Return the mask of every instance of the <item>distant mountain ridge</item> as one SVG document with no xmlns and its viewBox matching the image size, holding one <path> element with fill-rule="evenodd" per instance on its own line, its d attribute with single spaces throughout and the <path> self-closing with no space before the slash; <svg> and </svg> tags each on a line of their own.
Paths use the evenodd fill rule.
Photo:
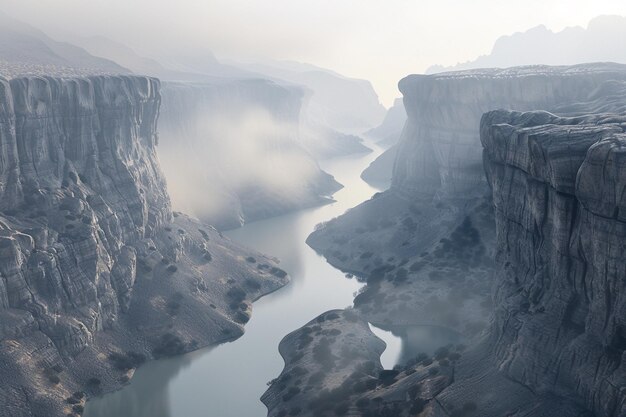
<svg viewBox="0 0 626 417">
<path fill-rule="evenodd" d="M 626 63 L 626 49 L 622 46 L 626 45 L 626 16 L 600 16 L 591 20 L 586 28 L 580 27 L 570 27 L 558 32 L 552 31 L 542 25 L 508 36 L 502 36 L 496 41 L 490 54 L 481 56 L 475 60 L 451 66 L 434 65 L 427 69 L 427 74 L 451 71 L 482 68 L 503 68 L 517 66 L 541 64 L 546 65 L 570 65 L 589 62 L 607 62 Z"/>
<path fill-rule="evenodd" d="M 69 43 L 56 41 L 41 31 L 27 24 L 0 13 L 0 61 L 19 63 L 25 73 L 32 72 L 38 67 L 55 68 L 68 68 L 81 69 L 95 73 L 129 74 L 131 71 L 111 60 L 94 56 L 81 48 Z"/>
</svg>

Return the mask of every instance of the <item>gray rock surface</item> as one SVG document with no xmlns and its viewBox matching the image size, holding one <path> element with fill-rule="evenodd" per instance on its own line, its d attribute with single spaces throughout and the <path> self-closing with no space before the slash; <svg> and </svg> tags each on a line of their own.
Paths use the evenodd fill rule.
<svg viewBox="0 0 626 417">
<path fill-rule="evenodd" d="M 130 76 L 98 76 L 83 78 L 25 77 L 8 80 L 0 77 L 0 377 L 0 402 L 5 416 L 55 416 L 80 414 L 86 397 L 115 389 L 128 381 L 134 369 L 148 358 L 178 354 L 241 335 L 253 300 L 286 284 L 288 277 L 268 258 L 242 249 L 222 237 L 215 229 L 171 210 L 169 198 L 156 156 L 156 128 L 161 98 L 158 79 Z"/>
<path fill-rule="evenodd" d="M 437 405 L 435 397 L 453 381 L 456 363 L 461 356 L 462 348 L 457 346 L 438 350 L 434 357 L 423 354 L 411 360 L 409 364 L 393 370 L 384 370 L 380 363 L 380 356 L 386 345 L 371 332 L 367 322 L 352 309 L 326 312 L 287 336 L 281 341 L 279 349 L 285 361 L 285 367 L 279 377 L 272 381 L 262 400 L 268 408 L 268 416 L 275 417 L 294 415 L 323 417 L 340 415 L 369 417 L 388 416 L 400 417 L 430 414 Z"/>
<path fill-rule="evenodd" d="M 620 417 L 626 413 L 624 321 L 625 261 L 624 200 L 625 174 L 623 161 L 626 91 L 622 72 L 606 72 L 606 65 L 541 70 L 536 74 L 529 68 L 506 70 L 494 81 L 498 91 L 520 92 L 518 105 L 531 105 L 534 99 L 537 107 L 552 110 L 524 112 L 501 110 L 486 113 L 478 129 L 484 150 L 483 179 L 470 174 L 474 168 L 454 156 L 474 154 L 459 132 L 452 136 L 454 116 L 458 114 L 461 126 L 469 126 L 468 103 L 443 113 L 449 120 L 449 129 L 419 144 L 405 144 L 407 148 L 433 151 L 428 161 L 416 151 L 418 161 L 410 161 L 408 149 L 398 159 L 403 168 L 396 168 L 393 188 L 323 226 L 309 237 L 309 243 L 336 266 L 368 278 L 367 294 L 373 274 L 367 268 L 377 256 L 382 266 L 391 258 L 392 274 L 399 266 L 394 259 L 409 259 L 408 266 L 421 250 L 431 257 L 438 245 L 449 246 L 443 251 L 457 261 L 470 266 L 463 251 L 449 245 L 463 240 L 449 232 L 460 223 L 453 220 L 468 214 L 490 257 L 489 247 L 495 249 L 496 266 L 478 282 L 489 283 L 494 275 L 493 306 L 485 304 L 492 317 L 486 329 L 455 367 L 454 382 L 428 403 L 427 416 L 478 415 L 485 417 L 574 416 Z M 423 283 L 426 275 L 408 273 L 409 284 L 379 286 L 365 309 L 355 300 L 356 309 L 372 322 L 407 323 L 407 315 L 388 306 Z M 485 87 L 472 72 L 443 75 L 437 91 L 456 91 L 465 78 L 471 98 L 480 97 Z M 489 183 L 495 212 L 496 240 L 490 244 L 483 237 L 494 215 L 478 205 L 482 183 Z M 435 97 L 429 83 L 408 79 L 412 97 Z M 433 268 L 445 274 L 455 270 L 453 265 L 439 265 L 431 258 L 430 265 L 420 263 L 420 268 Z M 469 301 L 456 302 L 463 318 L 478 317 L 465 310 Z M 436 282 L 437 291 L 445 291 L 447 280 Z M 423 179 L 428 163 L 437 168 Z M 413 222 L 401 220 L 412 212 L 406 207 L 413 207 Z M 440 325 L 452 326 L 435 313 Z M 565 101 L 556 100 L 565 94 L 571 97 Z M 445 147 L 436 143 L 435 138 L 443 139 Z M 421 300 L 414 298 L 410 304 L 419 305 Z M 550 98 L 541 97 L 539 92 L 547 92 Z M 429 316 L 420 312 L 418 321 Z M 390 280 L 385 269 L 383 282 Z M 449 87 L 442 81 L 449 76 Z"/>
<path fill-rule="evenodd" d="M 624 158 L 626 146 L 626 113 L 600 114 L 567 118 L 544 113 L 499 112 L 486 113 L 481 124 L 481 136 L 485 149 L 485 168 L 493 192 L 498 230 L 498 261 L 500 265 L 495 294 L 496 313 L 491 336 L 498 340 L 494 354 L 497 365 L 508 377 L 540 392 L 548 392 L 575 397 L 598 417 L 616 417 L 626 414 L 626 369 L 623 358 L 626 353 L 626 282 L 625 278 L 626 220 L 625 209 L 626 162 Z M 620 109 L 626 103 L 625 84 L 617 91 L 613 82 L 608 91 L 622 94 Z M 589 110 L 614 108 L 612 104 L 599 106 L 593 102 L 588 105 Z"/>
<path fill-rule="evenodd" d="M 297 87 L 280 85 L 271 81 L 259 80 L 224 80 L 211 83 L 188 83 L 166 82 L 163 88 L 163 103 L 159 126 L 159 154 L 175 206 L 222 229 L 238 227 L 247 222 L 277 215 L 293 210 L 330 202 L 330 195 L 342 187 L 330 175 L 322 171 L 311 155 L 300 144 L 300 116 L 304 92 Z"/>
<path fill-rule="evenodd" d="M 369 281 L 372 275 L 379 276 L 382 268 L 386 268 L 381 285 L 368 286 L 376 292 L 361 298 L 369 301 L 359 306 L 373 323 L 385 324 L 384 319 L 409 324 L 445 325 L 467 335 L 474 335 L 487 324 L 490 308 L 490 294 L 495 246 L 493 216 L 484 199 L 489 191 L 483 168 L 479 126 L 482 113 L 492 108 L 556 108 L 583 101 L 606 81 L 626 77 L 626 67 L 614 64 L 590 64 L 573 67 L 526 67 L 503 70 L 480 70 L 425 76 L 410 76 L 400 82 L 408 115 L 408 120 L 398 146 L 391 188 L 339 217 L 319 226 L 306 241 L 337 267 Z M 412 295 L 406 309 L 378 314 L 376 305 L 391 306 L 390 300 L 405 294 Z M 399 286 L 394 277 L 399 273 L 403 276 L 406 270 L 407 279 Z M 467 268 L 469 259 L 476 261 Z"/>
<path fill-rule="evenodd" d="M 586 100 L 590 93 L 605 81 L 626 79 L 626 66 L 614 64 L 586 64 L 568 67 L 531 66 L 518 68 L 475 70 L 446 73 L 427 76 L 413 75 L 400 81 L 399 86 L 403 93 L 408 119 L 403 138 L 399 143 L 398 156 L 394 167 L 392 187 L 403 193 L 431 195 L 435 194 L 451 198 L 473 198 L 476 194 L 482 195 L 486 187 L 482 166 L 482 150 L 478 137 L 480 117 L 487 111 L 501 108 L 522 111 L 538 109 L 552 109 L 562 103 L 580 102 Z"/>
</svg>

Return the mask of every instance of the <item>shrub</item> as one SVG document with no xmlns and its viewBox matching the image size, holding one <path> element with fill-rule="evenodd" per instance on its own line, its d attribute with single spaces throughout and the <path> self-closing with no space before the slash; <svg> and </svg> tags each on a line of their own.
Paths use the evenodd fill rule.
<svg viewBox="0 0 626 417">
<path fill-rule="evenodd" d="M 246 313 L 242 311 L 238 311 L 235 315 L 234 318 L 238 323 L 245 324 L 250 320 L 250 316 Z"/>
<path fill-rule="evenodd" d="M 96 388 L 100 386 L 101 385 L 101 381 L 99 378 L 93 377 L 87 381 L 87 385 L 91 387 Z"/>
<path fill-rule="evenodd" d="M 276 267 L 272 267 L 270 270 L 270 273 L 275 276 L 279 278 L 283 278 L 287 276 L 287 272 L 281 269 Z"/>
<path fill-rule="evenodd" d="M 234 302 L 239 303 L 245 299 L 247 294 L 244 290 L 238 287 L 234 287 L 230 289 L 229 289 L 226 294 L 229 299 L 230 299 Z"/>
<path fill-rule="evenodd" d="M 254 290 L 258 290 L 261 288 L 261 284 L 257 281 L 256 280 L 251 278 L 247 278 L 245 281 L 245 285 L 250 288 Z"/>
<path fill-rule="evenodd" d="M 170 265 L 167 267 L 167 271 L 171 273 L 175 273 L 177 271 L 177 267 L 174 265 Z"/>
<path fill-rule="evenodd" d="M 247 262 L 252 263 L 256 263 L 256 259 L 254 257 L 250 256 L 249 255 L 246 259 Z"/>
<path fill-rule="evenodd" d="M 162 335 L 159 341 L 157 346 L 153 350 L 153 354 L 155 358 L 165 357 L 170 356 L 178 355 L 184 353 L 186 347 L 184 343 L 178 336 L 171 333 L 167 333 Z"/>
<path fill-rule="evenodd" d="M 122 371 L 126 371 L 135 368 L 145 362 L 146 358 L 145 355 L 139 353 L 133 352 L 129 352 L 125 354 L 114 352 L 109 355 L 109 359 L 112 363 L 115 368 Z"/>
<path fill-rule="evenodd" d="M 327 314 L 326 314 L 325 318 L 327 319 L 325 320 L 335 320 L 339 318 L 339 316 L 336 312 L 332 312 Z"/>
</svg>

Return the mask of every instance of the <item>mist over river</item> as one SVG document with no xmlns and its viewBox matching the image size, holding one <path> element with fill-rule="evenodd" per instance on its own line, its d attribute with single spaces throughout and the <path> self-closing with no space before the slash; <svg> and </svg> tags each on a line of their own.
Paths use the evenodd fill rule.
<svg viewBox="0 0 626 417">
<path fill-rule="evenodd" d="M 255 302 L 251 319 L 245 327 L 245 334 L 235 341 L 169 359 L 149 362 L 138 369 L 130 384 L 119 391 L 87 402 L 85 417 L 265 417 L 267 410 L 259 399 L 267 387 L 266 383 L 279 375 L 283 367 L 283 361 L 277 349 L 282 338 L 327 310 L 351 306 L 355 294 L 363 284 L 355 279 L 347 279 L 343 273 L 333 267 L 306 245 L 305 240 L 317 224 L 335 217 L 372 196 L 377 190 L 360 179 L 360 174 L 382 151 L 376 144 L 367 142 L 374 152 L 323 161 L 322 168 L 333 175 L 345 187 L 334 195 L 335 203 L 252 223 L 226 233 L 232 239 L 249 247 L 280 259 L 282 268 L 290 274 L 292 281 L 289 285 Z M 390 332 L 372 328 L 389 345 L 382 358 L 383 366 L 390 368 L 413 350 Z"/>
</svg>

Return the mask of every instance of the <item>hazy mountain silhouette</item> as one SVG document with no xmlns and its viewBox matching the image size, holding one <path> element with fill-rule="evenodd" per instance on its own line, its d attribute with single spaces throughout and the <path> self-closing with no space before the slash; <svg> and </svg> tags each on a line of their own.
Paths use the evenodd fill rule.
<svg viewBox="0 0 626 417">
<path fill-rule="evenodd" d="M 54 40 L 43 32 L 25 23 L 0 13 L 0 60 L 29 65 L 40 65 L 62 67 L 81 68 L 114 73 L 129 73 L 129 70 L 110 60 L 94 56 L 83 49 L 71 44 Z"/>
<path fill-rule="evenodd" d="M 492 52 L 488 55 L 481 56 L 475 60 L 448 67 L 437 65 L 430 67 L 425 73 L 432 73 L 480 68 L 503 67 L 538 64 L 555 65 L 566 65 L 590 62 L 611 62 L 626 63 L 626 50 L 623 46 L 626 42 L 626 17 L 618 16 L 600 16 L 590 21 L 587 28 L 579 27 L 570 27 L 558 32 L 554 32 L 541 25 L 524 32 L 502 37 L 495 42 Z"/>
</svg>

